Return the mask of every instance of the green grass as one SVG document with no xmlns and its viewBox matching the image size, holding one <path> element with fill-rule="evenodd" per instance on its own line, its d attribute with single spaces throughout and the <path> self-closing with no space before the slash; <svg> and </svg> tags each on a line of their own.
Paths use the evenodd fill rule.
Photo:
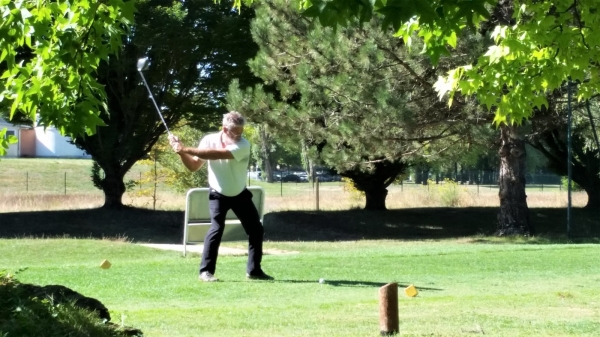
<svg viewBox="0 0 600 337">
<path fill-rule="evenodd" d="M 67 193 L 72 193 L 97 192 L 90 179 L 92 161 L 88 159 L 27 158 L 0 158 L 0 193 L 28 192 L 49 193 L 64 193 L 66 180 Z M 313 193 L 314 187 L 311 183 L 280 182 L 270 183 L 251 179 L 250 185 L 257 185 L 263 187 L 269 195 L 278 195 L 289 196 L 304 195 L 308 193 Z M 150 169 L 149 165 L 137 164 L 127 174 L 125 179 L 137 181 L 140 179 L 140 174 Z M 559 191 L 559 185 L 537 185 L 527 185 L 527 191 L 543 191 L 554 192 Z M 497 190 L 497 185 L 482 185 L 478 187 L 474 185 L 457 185 L 462 189 L 468 189 L 475 192 L 479 190 L 483 191 Z M 339 182 L 320 183 L 320 188 L 325 191 L 332 189 L 338 190 L 345 183 Z M 412 190 L 417 189 L 426 189 L 428 187 L 405 182 L 404 186 L 395 186 L 391 188 Z M 167 189 L 161 185 L 161 189 Z"/>
<path fill-rule="evenodd" d="M 88 159 L 27 158 L 0 158 L 0 193 L 16 193 L 20 192 L 41 193 L 65 193 L 65 184 L 67 194 L 99 192 L 93 185 L 90 177 L 91 173 L 92 160 Z M 312 184 L 302 183 L 283 183 L 283 195 L 290 195 L 305 194 L 312 191 Z M 125 175 L 125 180 L 140 181 L 140 174 L 149 171 L 151 166 L 138 163 Z M 250 185 L 260 185 L 274 195 L 279 195 L 281 187 L 279 183 L 270 184 L 261 181 L 251 180 Z M 327 186 L 341 186 L 337 183 L 322 183 L 321 187 L 327 189 Z M 159 189 L 165 191 L 172 191 L 161 183 Z"/>
<path fill-rule="evenodd" d="M 92 159 L 30 158 L 0 158 L 0 193 L 19 193 L 23 192 L 36 193 L 57 193 L 61 194 L 65 193 L 65 188 L 67 194 L 87 193 L 91 192 L 102 193 L 94 187 L 90 177 L 91 173 Z M 125 180 L 139 180 L 139 175 L 149 169 L 146 165 L 136 164 L 126 176 Z"/>
<path fill-rule="evenodd" d="M 536 241 L 481 241 L 462 239 L 431 241 L 408 241 L 386 240 L 329 242 L 268 242 L 265 247 L 299 251 L 292 255 L 269 255 L 264 258 L 264 269 L 276 277 L 274 282 L 251 282 L 244 279 L 246 257 L 219 257 L 217 276 L 224 282 L 202 283 L 197 281 L 198 256 L 182 257 L 179 252 L 160 251 L 120 241 L 61 239 L 2 239 L 0 243 L 0 265 L 9 271 L 27 267 L 16 276 L 23 283 L 60 284 L 101 301 L 110 309 L 114 322 L 139 328 L 148 336 L 375 336 L 379 335 L 378 288 L 387 282 L 398 282 L 402 288 L 412 283 L 421 291 L 415 299 L 399 295 L 400 328 L 402 336 L 463 336 L 484 333 L 489 336 L 596 336 L 600 328 L 600 276 L 597 260 L 600 250 L 599 245 L 529 244 Z M 106 258 L 114 264 L 110 270 L 99 269 L 99 263 Z M 326 278 L 327 284 L 318 284 L 318 278 Z"/>
</svg>

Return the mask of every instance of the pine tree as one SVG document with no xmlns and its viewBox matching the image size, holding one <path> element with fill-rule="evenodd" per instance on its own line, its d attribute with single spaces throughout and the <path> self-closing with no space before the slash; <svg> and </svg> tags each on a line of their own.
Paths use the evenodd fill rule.
<svg viewBox="0 0 600 337">
<path fill-rule="evenodd" d="M 451 109 L 438 100 L 433 84 L 438 76 L 427 56 L 408 51 L 401 39 L 389 39 L 389 33 L 380 29 L 377 20 L 360 26 L 357 20 L 345 28 L 336 30 L 312 24 L 282 0 L 269 0 L 260 2 L 252 28 L 252 36 L 261 49 L 258 54 L 250 63 L 251 70 L 265 82 L 253 90 L 241 91 L 232 84 L 228 97 L 229 107 L 246 112 L 253 121 L 266 124 L 277 136 L 295 140 L 309 147 L 309 155 L 332 167 L 341 175 L 351 178 L 358 189 L 365 192 L 367 197 L 367 209 L 385 209 L 386 188 L 405 170 L 411 157 L 422 154 L 424 148 L 435 153 L 436 140 L 452 137 L 458 140 L 468 134 L 467 130 L 475 123 L 468 124 L 466 110 L 475 110 L 465 101 L 459 99 Z M 439 69 L 446 69 L 458 60 L 449 59 Z M 472 112 L 470 119 L 482 118 Z"/>
</svg>

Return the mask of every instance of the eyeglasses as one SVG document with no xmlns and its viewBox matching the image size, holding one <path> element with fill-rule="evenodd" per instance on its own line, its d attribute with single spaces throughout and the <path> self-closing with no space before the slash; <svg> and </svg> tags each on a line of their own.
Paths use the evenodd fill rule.
<svg viewBox="0 0 600 337">
<path fill-rule="evenodd" d="M 228 129 L 227 128 L 227 133 L 234 138 L 241 137 L 243 135 L 243 131 L 239 133 L 235 133 Z"/>
</svg>

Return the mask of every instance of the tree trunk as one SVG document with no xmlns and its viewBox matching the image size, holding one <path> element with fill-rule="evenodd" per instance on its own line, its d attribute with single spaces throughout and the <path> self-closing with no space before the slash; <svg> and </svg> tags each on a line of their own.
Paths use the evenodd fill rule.
<svg viewBox="0 0 600 337">
<path fill-rule="evenodd" d="M 261 148 L 260 152 L 263 164 L 263 170 L 264 168 L 262 179 L 272 184 L 273 180 L 273 172 L 271 162 L 271 155 L 269 150 L 270 146 L 269 141 L 269 137 L 266 131 L 265 126 L 259 126 L 258 130 L 260 139 L 260 148 Z"/>
<path fill-rule="evenodd" d="M 375 188 L 371 189 L 365 190 L 366 201 L 365 210 L 387 210 L 386 205 L 386 198 L 389 191 L 385 188 Z"/>
<path fill-rule="evenodd" d="M 396 162 L 382 161 L 374 164 L 374 168 L 369 172 L 363 171 L 359 168 L 342 172 L 340 172 L 340 175 L 351 179 L 356 189 L 365 193 L 366 201 L 365 210 L 387 210 L 385 203 L 388 192 L 387 188 L 397 177 L 405 171 L 406 165 L 401 162 Z"/>
<path fill-rule="evenodd" d="M 588 198 L 587 204 L 584 208 L 592 210 L 600 210 L 600 186 L 597 186 L 597 187 L 585 190 L 587 194 Z"/>
<path fill-rule="evenodd" d="M 496 235 L 502 236 L 511 235 L 520 235 L 529 236 L 534 234 L 534 229 L 530 222 L 525 190 L 525 171 L 526 153 L 524 141 L 518 137 L 515 127 L 501 126 L 501 146 L 499 151 L 500 161 L 500 165 L 498 181 L 499 187 L 500 209 L 498 216 L 498 224 Z"/>
<path fill-rule="evenodd" d="M 105 200 L 103 208 L 119 209 L 125 207 L 122 202 L 122 197 L 126 190 L 125 185 L 123 181 L 123 175 L 119 174 L 119 169 L 104 169 L 105 175 L 104 179 L 102 181 L 102 189 L 105 196 Z"/>
<path fill-rule="evenodd" d="M 303 167 L 307 174 L 307 177 L 308 181 L 314 184 L 316 175 L 315 169 L 315 165 L 314 160 L 312 160 L 308 154 L 308 146 L 304 143 L 303 142 L 302 149 L 302 157 Z"/>
</svg>

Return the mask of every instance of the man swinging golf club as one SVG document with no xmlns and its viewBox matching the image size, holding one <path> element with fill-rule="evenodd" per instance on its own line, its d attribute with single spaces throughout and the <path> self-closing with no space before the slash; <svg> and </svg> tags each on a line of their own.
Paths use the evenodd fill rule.
<svg viewBox="0 0 600 337">
<path fill-rule="evenodd" d="M 200 267 L 199 280 L 210 282 L 219 280 L 214 276 L 219 248 L 224 230 L 226 214 L 230 209 L 235 213 L 249 237 L 248 257 L 246 275 L 248 279 L 267 280 L 274 279 L 261 269 L 263 238 L 264 232 L 257 209 L 252 201 L 252 193 L 246 189 L 246 172 L 248 165 L 250 153 L 250 144 L 242 135 L 246 119 L 239 112 L 232 111 L 223 116 L 222 128 L 220 132 L 207 135 L 200 140 L 199 148 L 185 147 L 175 135 L 169 135 L 169 141 L 173 149 L 180 157 L 182 162 L 187 169 L 193 172 L 201 168 L 206 161 L 208 166 L 209 196 L 209 207 L 211 218 L 211 227 L 206 234 Z"/>
</svg>

